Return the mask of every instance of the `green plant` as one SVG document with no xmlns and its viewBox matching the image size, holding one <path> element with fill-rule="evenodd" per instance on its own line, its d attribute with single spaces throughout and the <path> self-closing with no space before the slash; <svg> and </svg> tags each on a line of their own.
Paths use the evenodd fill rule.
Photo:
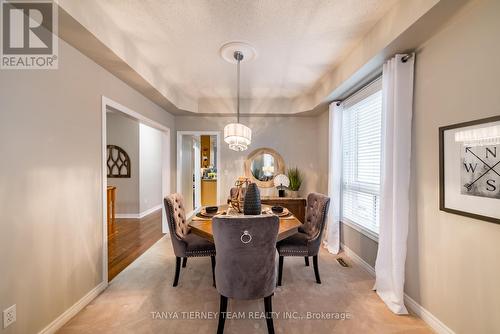
<svg viewBox="0 0 500 334">
<path fill-rule="evenodd" d="M 289 179 L 290 183 L 289 185 L 289 189 L 293 191 L 298 191 L 303 181 L 303 177 L 301 172 L 300 171 L 297 167 L 293 168 L 289 168 L 287 171 L 287 175 Z"/>
</svg>

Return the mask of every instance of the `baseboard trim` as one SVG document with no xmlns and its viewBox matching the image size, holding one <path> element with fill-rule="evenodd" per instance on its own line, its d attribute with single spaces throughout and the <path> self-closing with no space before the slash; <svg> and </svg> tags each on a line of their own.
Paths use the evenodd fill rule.
<svg viewBox="0 0 500 334">
<path fill-rule="evenodd" d="M 455 332 L 448 327 L 441 321 L 430 312 L 419 304 L 413 299 L 405 293 L 404 298 L 405 303 L 407 307 L 411 310 L 418 316 L 433 329 L 436 333 L 441 334 L 455 334 Z"/>
<path fill-rule="evenodd" d="M 73 317 L 79 312 L 95 298 L 104 290 L 105 290 L 108 284 L 105 280 L 89 292 L 82 298 L 73 305 L 59 316 L 46 327 L 39 332 L 39 334 L 51 334 L 55 333 L 63 326 Z"/>
<path fill-rule="evenodd" d="M 419 317 L 437 333 L 440 334 L 455 334 L 455 332 L 448 327 L 441 321 L 430 312 L 405 293 L 404 298 L 405 304 L 413 313 Z M 365 270 L 373 277 L 375 277 L 375 269 L 371 266 L 348 247 L 345 244 L 341 243 L 341 248 L 350 259 Z"/>
<path fill-rule="evenodd" d="M 115 214 L 115 218 L 118 219 L 139 219 L 139 214 L 135 213 L 136 214 Z"/>
<path fill-rule="evenodd" d="M 162 209 L 162 204 L 159 204 L 149 209 L 144 211 L 139 214 L 139 219 L 140 219 L 159 210 Z"/>
<path fill-rule="evenodd" d="M 115 214 L 115 218 L 120 219 L 141 219 L 150 214 L 162 209 L 162 205 L 160 204 L 158 205 L 153 207 L 149 209 L 139 213 L 121 214 Z"/>
</svg>

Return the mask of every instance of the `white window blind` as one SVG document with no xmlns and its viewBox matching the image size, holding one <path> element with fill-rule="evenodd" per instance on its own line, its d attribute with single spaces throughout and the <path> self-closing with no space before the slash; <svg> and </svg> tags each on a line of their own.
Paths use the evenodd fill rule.
<svg viewBox="0 0 500 334">
<path fill-rule="evenodd" d="M 342 167 L 342 217 L 344 221 L 353 223 L 378 235 L 379 219 L 380 172 L 381 158 L 381 149 L 382 93 L 381 80 L 378 79 L 352 96 L 342 104 L 343 108 L 342 127 L 342 154 L 343 158 Z"/>
</svg>

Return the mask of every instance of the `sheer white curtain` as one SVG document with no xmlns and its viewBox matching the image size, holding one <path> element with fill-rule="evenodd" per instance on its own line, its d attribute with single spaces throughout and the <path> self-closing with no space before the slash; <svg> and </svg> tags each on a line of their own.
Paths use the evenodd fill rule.
<svg viewBox="0 0 500 334">
<path fill-rule="evenodd" d="M 329 105 L 329 161 L 328 184 L 328 195 L 330 198 L 330 202 L 327 225 L 327 237 L 324 244 L 330 253 L 337 254 L 340 249 L 340 230 L 339 230 L 341 194 L 342 152 L 342 107 L 335 101 Z"/>
<path fill-rule="evenodd" d="M 379 244 L 375 268 L 376 276 L 376 282 L 374 288 L 393 313 L 400 314 L 408 314 L 404 303 L 405 264 L 407 248 L 407 240 L 409 220 L 409 195 L 410 173 L 413 82 L 414 55 L 403 61 L 404 55 L 397 55 L 384 64 L 383 69 L 382 152 Z"/>
</svg>

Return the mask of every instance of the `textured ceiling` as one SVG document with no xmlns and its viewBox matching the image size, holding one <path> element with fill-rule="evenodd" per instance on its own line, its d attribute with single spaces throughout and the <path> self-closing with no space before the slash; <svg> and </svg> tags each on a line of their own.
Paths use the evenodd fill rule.
<svg viewBox="0 0 500 334">
<path fill-rule="evenodd" d="M 334 67 L 347 52 L 353 48 L 370 29 L 398 0 L 267 0 L 263 1 L 237 0 L 179 0 L 175 1 L 135 0 L 58 0 L 60 5 L 170 100 L 180 108 L 197 111 L 198 102 L 203 99 L 226 99 L 235 97 L 236 66 L 223 61 L 219 55 L 220 46 L 229 41 L 244 41 L 256 47 L 258 57 L 253 62 L 242 64 L 242 97 L 249 99 L 292 99 L 309 92 L 323 75 Z"/>
</svg>

